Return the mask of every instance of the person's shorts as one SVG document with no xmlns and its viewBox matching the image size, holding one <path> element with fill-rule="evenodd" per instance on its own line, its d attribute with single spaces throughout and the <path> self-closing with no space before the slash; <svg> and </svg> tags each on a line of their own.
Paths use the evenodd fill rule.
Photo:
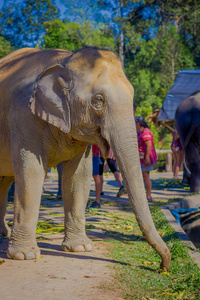
<svg viewBox="0 0 200 300">
<path fill-rule="evenodd" d="M 142 172 L 149 171 L 149 172 L 152 171 L 154 166 L 152 165 L 154 164 L 152 164 L 147 167 L 144 166 L 144 164 L 141 164 L 141 166 Z"/>
<path fill-rule="evenodd" d="M 100 157 L 99 171 L 99 175 L 102 176 L 103 175 L 104 167 L 104 163 L 105 159 L 102 157 Z"/>
<path fill-rule="evenodd" d="M 106 159 L 108 166 L 112 173 L 114 174 L 116 171 L 119 172 L 117 168 L 116 160 L 111 159 L 107 158 L 109 159 Z M 100 161 L 103 163 L 99 165 L 99 175 L 102 175 L 103 173 L 104 161 L 106 160 L 102 157 L 101 156 Z"/>
<path fill-rule="evenodd" d="M 100 160 L 99 155 L 95 157 L 93 154 L 93 171 L 92 175 L 94 176 L 95 175 L 99 175 L 99 166 Z"/>
<path fill-rule="evenodd" d="M 117 167 L 116 160 L 110 159 L 108 157 L 107 161 L 109 168 L 113 174 L 117 171 L 118 171 Z"/>
</svg>

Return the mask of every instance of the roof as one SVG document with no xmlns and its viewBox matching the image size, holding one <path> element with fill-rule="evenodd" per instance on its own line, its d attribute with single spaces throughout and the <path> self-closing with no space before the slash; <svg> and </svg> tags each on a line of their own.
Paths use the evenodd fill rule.
<svg viewBox="0 0 200 300">
<path fill-rule="evenodd" d="M 175 117 L 176 110 L 181 102 L 186 98 L 192 94 L 197 91 L 200 91 L 200 69 L 196 70 L 185 70 L 179 71 L 177 76 L 163 103 L 163 104 L 158 116 L 158 122 L 165 122 L 174 121 Z"/>
</svg>

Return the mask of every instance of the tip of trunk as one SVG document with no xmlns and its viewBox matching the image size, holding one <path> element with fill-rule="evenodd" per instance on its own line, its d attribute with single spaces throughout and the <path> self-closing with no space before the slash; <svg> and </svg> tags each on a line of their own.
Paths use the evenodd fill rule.
<svg viewBox="0 0 200 300">
<path fill-rule="evenodd" d="M 170 266 L 171 259 L 171 255 L 168 249 L 166 250 L 168 250 L 166 254 L 165 254 L 163 258 L 162 256 L 162 261 L 160 265 L 160 270 L 164 271 L 169 270 Z"/>
</svg>

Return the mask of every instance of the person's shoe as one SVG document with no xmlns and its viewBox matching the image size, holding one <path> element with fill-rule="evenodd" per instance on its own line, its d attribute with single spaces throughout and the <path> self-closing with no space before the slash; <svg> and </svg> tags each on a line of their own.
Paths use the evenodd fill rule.
<svg viewBox="0 0 200 300">
<path fill-rule="evenodd" d="M 125 192 L 125 187 L 123 186 L 121 186 L 117 194 L 117 197 L 121 197 Z"/>
<path fill-rule="evenodd" d="M 99 204 L 97 201 L 95 201 L 88 207 L 91 208 L 101 208 L 100 202 Z"/>
<path fill-rule="evenodd" d="M 148 202 L 152 202 L 153 201 L 152 196 L 151 198 L 147 198 Z"/>
</svg>

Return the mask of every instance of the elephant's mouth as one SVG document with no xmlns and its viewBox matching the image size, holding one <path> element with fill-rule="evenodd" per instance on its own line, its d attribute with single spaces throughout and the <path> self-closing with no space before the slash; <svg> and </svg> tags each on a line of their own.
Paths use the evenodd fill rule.
<svg viewBox="0 0 200 300">
<path fill-rule="evenodd" d="M 85 127 L 79 128 L 78 133 L 80 141 L 81 140 L 89 142 L 89 143 L 98 145 L 101 150 L 103 155 L 105 158 L 108 157 L 109 152 L 110 148 L 109 142 L 104 138 L 101 132 L 101 128 L 98 126 L 99 127 L 93 126 L 89 127 Z"/>
<path fill-rule="evenodd" d="M 97 144 L 100 148 L 104 157 L 107 158 L 109 154 L 110 146 L 106 139 L 100 134 L 99 142 Z"/>
</svg>

